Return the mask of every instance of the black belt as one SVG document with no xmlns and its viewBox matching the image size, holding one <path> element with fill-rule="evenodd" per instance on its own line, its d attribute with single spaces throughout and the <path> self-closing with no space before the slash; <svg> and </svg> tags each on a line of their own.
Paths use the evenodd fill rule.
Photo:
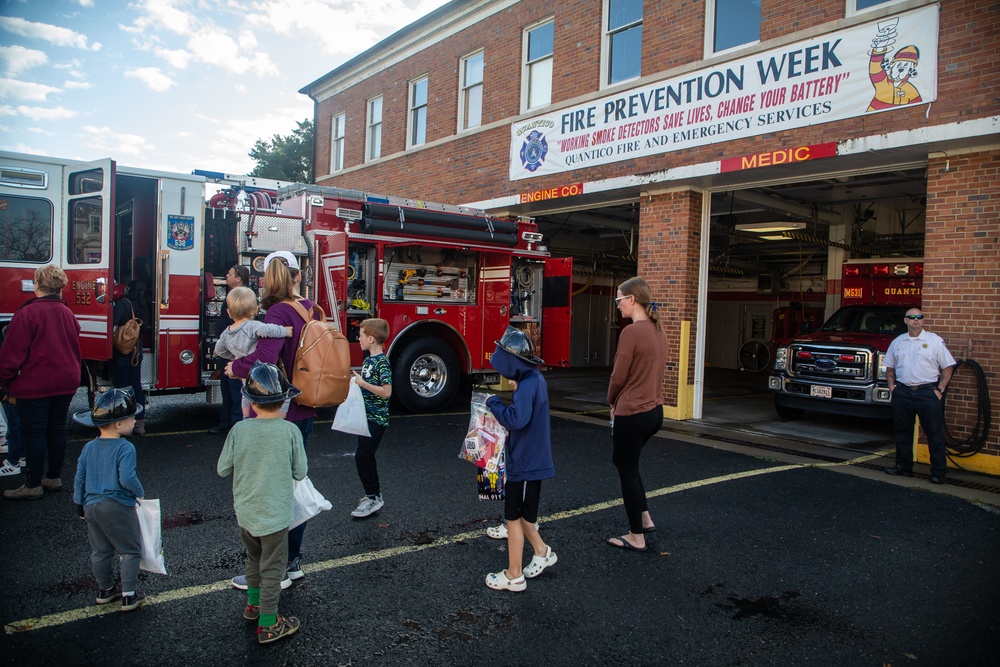
<svg viewBox="0 0 1000 667">
<path fill-rule="evenodd" d="M 903 384 L 902 386 L 906 387 L 914 391 L 925 389 L 937 389 L 937 383 L 926 383 L 928 384 L 914 385 L 907 385 Z"/>
</svg>

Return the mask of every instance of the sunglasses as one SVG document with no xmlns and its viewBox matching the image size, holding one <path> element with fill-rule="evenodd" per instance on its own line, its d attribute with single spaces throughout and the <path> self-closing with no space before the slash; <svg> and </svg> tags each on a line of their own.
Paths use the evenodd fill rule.
<svg viewBox="0 0 1000 667">
<path fill-rule="evenodd" d="M 922 315 L 906 315 L 905 318 L 911 320 L 921 320 L 925 317 Z"/>
<path fill-rule="evenodd" d="M 621 301 L 626 298 L 633 297 L 633 295 L 627 295 L 620 297 L 616 297 L 614 300 L 617 306 Z"/>
</svg>

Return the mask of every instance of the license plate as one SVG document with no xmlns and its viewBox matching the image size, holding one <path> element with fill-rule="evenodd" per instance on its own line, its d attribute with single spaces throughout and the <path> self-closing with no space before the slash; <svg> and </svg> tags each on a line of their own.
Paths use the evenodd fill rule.
<svg viewBox="0 0 1000 667">
<path fill-rule="evenodd" d="M 828 398 L 832 398 L 832 387 L 827 386 L 813 385 L 810 390 L 810 395 L 814 397 Z"/>
</svg>

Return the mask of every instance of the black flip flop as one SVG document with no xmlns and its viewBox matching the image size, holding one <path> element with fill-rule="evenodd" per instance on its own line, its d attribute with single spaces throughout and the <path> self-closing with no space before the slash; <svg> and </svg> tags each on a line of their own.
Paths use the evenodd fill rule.
<svg viewBox="0 0 1000 667">
<path fill-rule="evenodd" d="M 648 551 L 648 545 L 640 548 L 633 545 L 623 537 L 612 537 L 607 540 L 606 543 L 616 548 L 640 552 Z M 617 540 L 621 542 L 620 546 L 611 540 Z"/>
</svg>

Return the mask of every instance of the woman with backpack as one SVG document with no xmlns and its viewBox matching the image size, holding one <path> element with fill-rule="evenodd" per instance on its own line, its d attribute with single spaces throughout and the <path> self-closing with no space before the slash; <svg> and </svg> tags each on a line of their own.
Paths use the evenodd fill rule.
<svg viewBox="0 0 1000 667">
<path fill-rule="evenodd" d="M 283 338 L 262 338 L 258 340 L 256 350 L 248 355 L 227 364 L 226 375 L 231 378 L 245 378 L 257 360 L 272 364 L 283 364 L 285 370 L 294 368 L 295 353 L 306 321 L 292 304 L 298 302 L 307 311 L 311 311 L 312 319 L 321 319 L 321 313 L 311 300 L 299 297 L 290 269 L 300 269 L 293 254 L 285 252 L 276 252 L 265 257 L 264 276 L 262 294 L 262 306 L 266 308 L 265 323 L 293 327 L 292 337 Z M 288 565 L 282 587 L 287 588 L 293 580 L 305 576 L 300 567 L 302 541 L 306 522 L 288 532 Z M 302 435 L 303 445 L 307 445 L 316 414 L 315 409 L 298 404 L 292 401 L 285 418 L 299 428 Z M 246 576 L 238 576 L 233 579 L 233 587 L 246 590 Z"/>
<path fill-rule="evenodd" d="M 134 319 L 139 321 L 140 334 L 132 350 L 124 352 L 119 350 L 119 344 L 113 345 L 110 374 L 114 388 L 132 388 L 136 404 L 142 407 L 143 418 L 136 420 L 132 433 L 135 436 L 145 436 L 144 427 L 146 400 L 141 377 L 143 353 L 142 333 L 145 331 L 147 318 L 144 294 L 144 284 L 133 280 L 127 287 L 116 283 L 112 289 L 113 309 L 113 324 L 116 330 L 127 325 Z"/>
</svg>

